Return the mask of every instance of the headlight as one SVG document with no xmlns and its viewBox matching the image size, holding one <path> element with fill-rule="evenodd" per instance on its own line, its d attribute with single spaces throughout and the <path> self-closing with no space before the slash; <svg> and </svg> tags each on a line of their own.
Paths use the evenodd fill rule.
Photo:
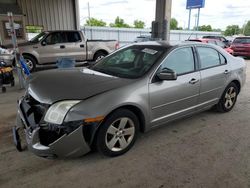
<svg viewBox="0 0 250 188">
<path fill-rule="evenodd" d="M 69 101 L 64 101 L 58 102 L 52 105 L 48 110 L 45 116 L 44 120 L 47 122 L 55 124 L 62 124 L 65 117 L 67 113 L 71 108 L 71 107 L 80 102 L 79 100 L 67 100 Z"/>
</svg>

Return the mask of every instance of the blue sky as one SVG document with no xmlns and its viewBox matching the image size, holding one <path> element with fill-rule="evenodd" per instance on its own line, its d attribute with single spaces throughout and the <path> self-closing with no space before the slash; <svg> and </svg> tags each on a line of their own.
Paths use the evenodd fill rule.
<svg viewBox="0 0 250 188">
<path fill-rule="evenodd" d="M 137 19 L 141 20 L 145 22 L 147 27 L 151 27 L 151 23 L 155 17 L 155 8 L 156 0 L 79 0 L 80 8 L 80 13 L 81 23 L 85 23 L 88 16 L 87 4 L 89 1 L 90 7 L 90 11 L 91 17 L 101 19 L 109 24 L 109 23 L 113 22 L 117 15 L 118 16 L 124 19 L 126 23 L 132 25 L 134 20 Z M 200 20 L 200 25 L 209 24 L 214 28 L 218 28 L 225 29 L 227 25 L 236 24 L 242 26 L 248 20 L 250 20 L 250 0 L 206 0 L 205 3 L 205 8 L 201 9 Z M 186 8 L 186 0 L 172 0 L 172 17 L 176 18 L 180 26 L 187 27 L 188 23 L 188 15 L 189 11 Z M 197 14 L 197 9 L 192 10 L 191 23 L 191 27 L 195 26 L 194 25 L 195 19 L 195 14 Z"/>
</svg>

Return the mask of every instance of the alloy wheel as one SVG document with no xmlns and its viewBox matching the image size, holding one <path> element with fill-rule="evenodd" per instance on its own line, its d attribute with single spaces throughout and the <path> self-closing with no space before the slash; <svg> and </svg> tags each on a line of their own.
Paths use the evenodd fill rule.
<svg viewBox="0 0 250 188">
<path fill-rule="evenodd" d="M 29 70 L 33 70 L 34 66 L 32 61 L 29 59 L 25 59 L 26 63 L 27 66 Z"/>
<path fill-rule="evenodd" d="M 133 140 L 135 133 L 135 127 L 134 123 L 130 118 L 126 117 L 123 117 L 116 120 L 111 124 L 107 130 L 105 138 L 105 142 L 107 147 L 112 151 L 119 151 L 123 150 L 127 147 L 128 147 L 132 140 Z"/>
<path fill-rule="evenodd" d="M 234 87 L 229 87 L 225 95 L 225 100 L 224 104 L 225 108 L 229 109 L 232 108 L 232 107 L 234 104 L 236 100 L 237 95 L 236 91 Z"/>
</svg>

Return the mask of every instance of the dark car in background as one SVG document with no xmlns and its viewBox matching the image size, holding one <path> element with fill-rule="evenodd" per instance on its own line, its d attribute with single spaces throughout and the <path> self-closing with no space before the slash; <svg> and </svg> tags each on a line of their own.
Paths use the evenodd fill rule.
<svg viewBox="0 0 250 188">
<path fill-rule="evenodd" d="M 230 47 L 233 51 L 233 55 L 235 56 L 239 56 L 250 57 L 250 37 L 236 37 L 232 43 Z"/>
</svg>

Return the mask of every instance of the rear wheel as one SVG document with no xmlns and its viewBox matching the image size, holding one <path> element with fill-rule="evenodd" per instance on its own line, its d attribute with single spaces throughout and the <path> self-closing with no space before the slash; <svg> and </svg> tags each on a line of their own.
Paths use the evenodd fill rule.
<svg viewBox="0 0 250 188">
<path fill-rule="evenodd" d="M 98 51 L 94 56 L 94 61 L 98 61 L 103 58 L 108 54 L 102 51 Z"/>
<path fill-rule="evenodd" d="M 26 62 L 26 64 L 30 72 L 31 72 L 35 71 L 36 65 L 36 59 L 28 55 L 23 55 L 24 58 Z"/>
<path fill-rule="evenodd" d="M 232 82 L 232 83 L 229 84 L 226 88 L 219 102 L 216 106 L 216 109 L 221 112 L 228 112 L 232 110 L 237 100 L 238 92 L 239 94 L 239 89 L 236 84 Z"/>
<path fill-rule="evenodd" d="M 97 140 L 96 142 L 98 151 L 103 154 L 107 156 L 117 156 L 123 154 L 129 150 L 133 145 L 135 142 L 138 133 L 139 123 L 137 116 L 132 112 L 126 109 L 119 109 L 110 115 L 101 126 L 97 134 Z"/>
</svg>

